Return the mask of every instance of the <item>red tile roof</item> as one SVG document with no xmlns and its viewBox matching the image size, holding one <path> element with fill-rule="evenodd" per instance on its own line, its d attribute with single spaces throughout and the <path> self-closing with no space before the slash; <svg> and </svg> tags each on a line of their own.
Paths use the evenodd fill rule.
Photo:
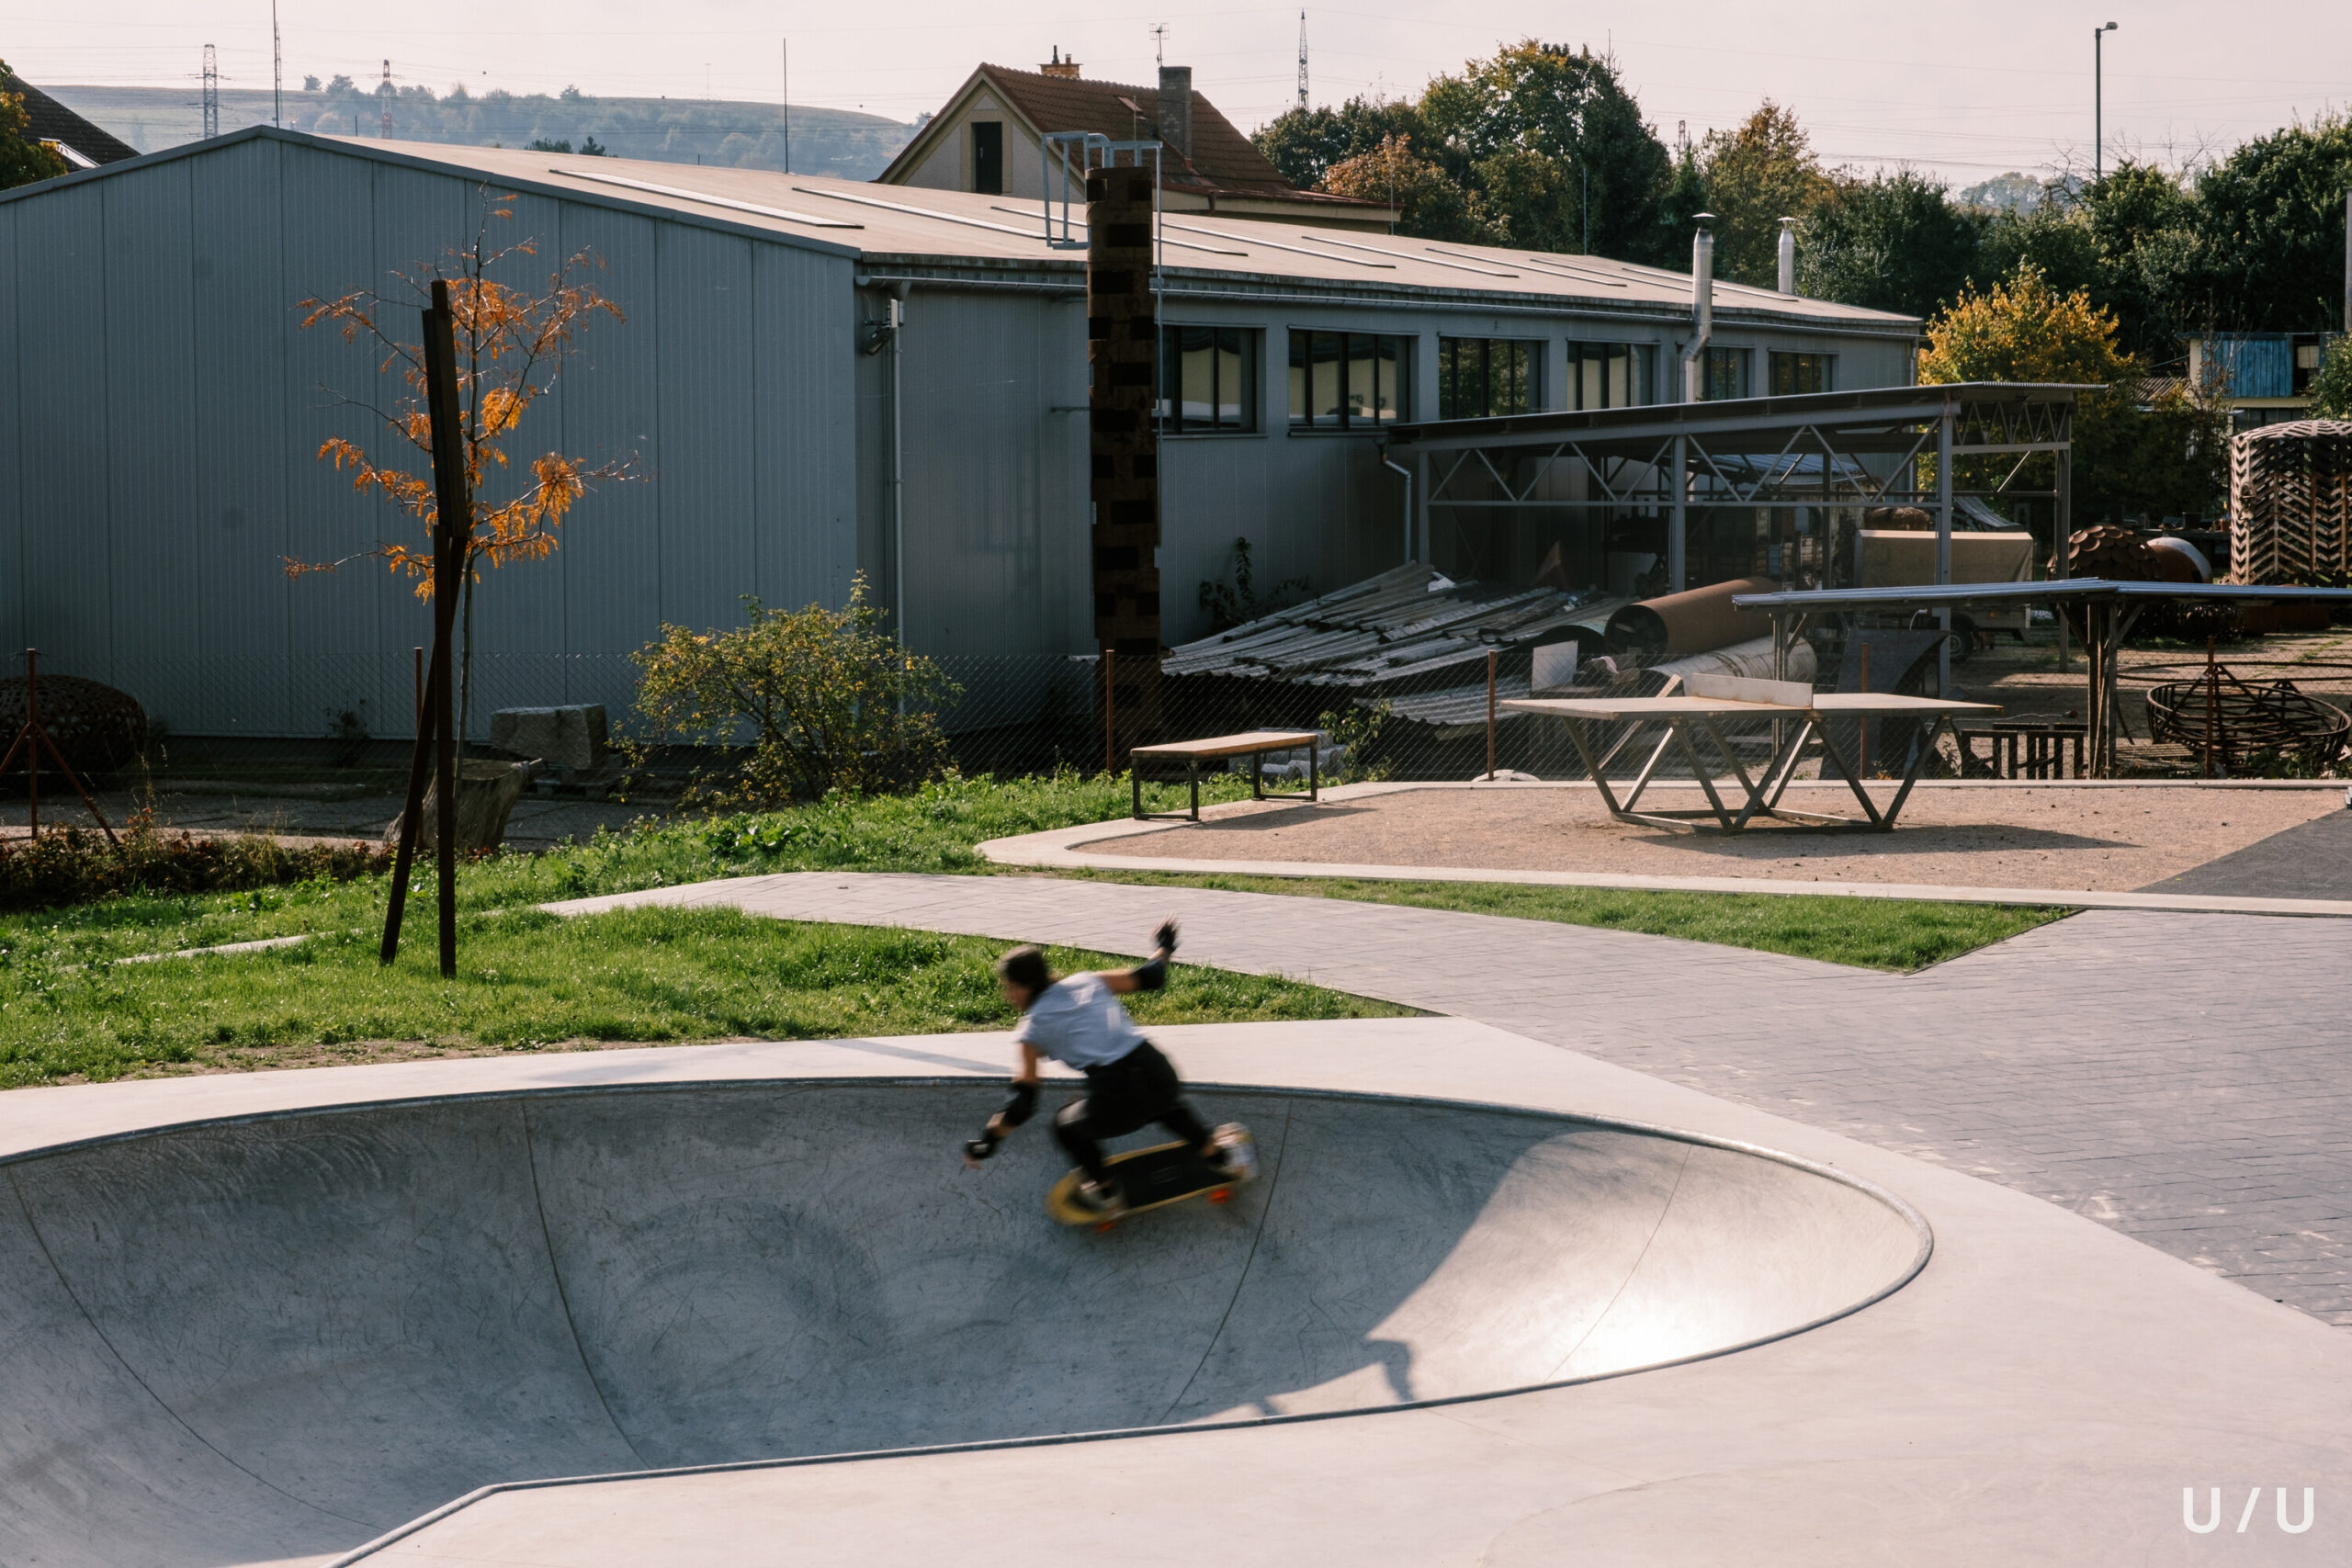
<svg viewBox="0 0 2352 1568">
<path fill-rule="evenodd" d="M 69 146 L 93 164 L 103 164 L 138 156 L 136 150 L 35 87 L 12 74 L 0 75 L 0 92 L 21 96 L 28 122 L 26 133 L 34 141 L 55 142 Z"/>
<path fill-rule="evenodd" d="M 1054 76 L 984 63 L 977 73 L 1040 131 L 1091 131 L 1118 141 L 1157 137 L 1158 91 L 1152 87 L 1099 80 Z M 1162 175 L 1167 186 L 1339 207 L 1368 207 L 1376 205 L 1320 192 L 1301 191 L 1291 185 L 1241 132 L 1196 89 L 1192 97 L 1192 155 L 1180 158 L 1170 149 Z M 922 139 L 919 137 L 899 156 L 904 162 Z"/>
</svg>

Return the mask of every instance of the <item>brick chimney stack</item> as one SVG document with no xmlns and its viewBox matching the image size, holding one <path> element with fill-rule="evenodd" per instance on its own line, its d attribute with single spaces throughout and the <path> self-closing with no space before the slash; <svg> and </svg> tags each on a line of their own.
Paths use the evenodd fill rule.
<svg viewBox="0 0 2352 1568">
<path fill-rule="evenodd" d="M 1061 58 L 1057 45 L 1053 51 L 1053 57 L 1050 62 L 1038 65 L 1039 72 L 1046 76 L 1075 80 L 1080 77 L 1080 64 L 1074 60 L 1066 61 Z"/>
<path fill-rule="evenodd" d="M 1191 155 L 1193 119 L 1192 68 L 1162 66 L 1160 70 L 1156 116 L 1159 137 L 1170 152 L 1184 160 Z"/>
</svg>

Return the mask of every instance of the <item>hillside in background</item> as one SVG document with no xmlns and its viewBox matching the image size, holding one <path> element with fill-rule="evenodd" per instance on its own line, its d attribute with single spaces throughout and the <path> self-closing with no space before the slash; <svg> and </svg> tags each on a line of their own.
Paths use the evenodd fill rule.
<svg viewBox="0 0 2352 1568">
<path fill-rule="evenodd" d="M 502 92 L 436 96 L 427 87 L 400 88 L 390 100 L 393 140 L 522 147 L 539 140 L 569 141 L 576 150 L 589 138 L 616 157 L 782 170 L 785 118 L 781 105 L 739 101 L 588 96 L 577 94 L 516 96 Z M 859 112 L 795 105 L 789 116 L 794 171 L 862 180 L 876 175 L 912 135 L 914 127 Z M 158 151 L 198 139 L 201 107 L 196 88 L 43 85 L 54 97 L 142 152 Z M 290 127 L 321 134 L 376 136 L 382 134 L 383 98 L 338 78 L 321 89 L 285 93 L 286 118 Z M 223 133 L 270 120 L 271 96 L 267 91 L 221 90 L 219 127 Z"/>
</svg>

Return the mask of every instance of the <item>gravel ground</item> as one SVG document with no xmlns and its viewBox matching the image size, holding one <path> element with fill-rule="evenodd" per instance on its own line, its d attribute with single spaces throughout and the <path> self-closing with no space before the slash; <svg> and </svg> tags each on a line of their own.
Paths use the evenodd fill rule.
<svg viewBox="0 0 2352 1568">
<path fill-rule="evenodd" d="M 2289 789 L 2165 786 L 2042 788 L 1950 784 L 1916 789 L 1894 834 L 1829 833 L 1772 823 L 1737 835 L 1687 834 L 1612 821 L 1589 787 L 1411 790 L 1316 807 L 1240 812 L 1211 821 L 1083 846 L 1092 852 L 1149 860 L 1172 858 L 1404 864 L 1691 876 L 1732 876 L 2102 891 L 2135 891 L 2343 807 L 2343 787 Z M 1839 813 L 1855 807 L 1845 790 L 1801 786 L 1783 799 L 1787 806 Z M 1696 789 L 1652 787 L 1641 804 L 1667 807 L 1704 806 Z M 1894 786 L 1880 784 L 1872 795 L 1883 804 Z"/>
</svg>

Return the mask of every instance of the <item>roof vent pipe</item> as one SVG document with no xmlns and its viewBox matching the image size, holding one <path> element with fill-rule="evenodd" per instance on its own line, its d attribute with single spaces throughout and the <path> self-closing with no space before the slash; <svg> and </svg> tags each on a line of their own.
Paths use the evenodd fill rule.
<svg viewBox="0 0 2352 1568">
<path fill-rule="evenodd" d="M 1798 292 L 1796 285 L 1796 239 L 1794 231 L 1798 219 L 1783 216 L 1779 220 L 1781 226 L 1777 243 L 1777 271 L 1778 291 L 1784 296 L 1795 296 Z"/>
<path fill-rule="evenodd" d="M 1190 160 L 1192 150 L 1193 107 L 1192 69 L 1188 67 L 1163 67 L 1159 68 L 1159 81 L 1155 117 L 1160 139 L 1181 158 Z"/>
<path fill-rule="evenodd" d="M 1685 402 L 1702 401 L 1704 387 L 1704 357 L 1712 334 L 1713 254 L 1713 242 L 1711 226 L 1715 215 L 1703 212 L 1694 215 L 1692 277 L 1692 335 L 1682 353 Z"/>
</svg>

